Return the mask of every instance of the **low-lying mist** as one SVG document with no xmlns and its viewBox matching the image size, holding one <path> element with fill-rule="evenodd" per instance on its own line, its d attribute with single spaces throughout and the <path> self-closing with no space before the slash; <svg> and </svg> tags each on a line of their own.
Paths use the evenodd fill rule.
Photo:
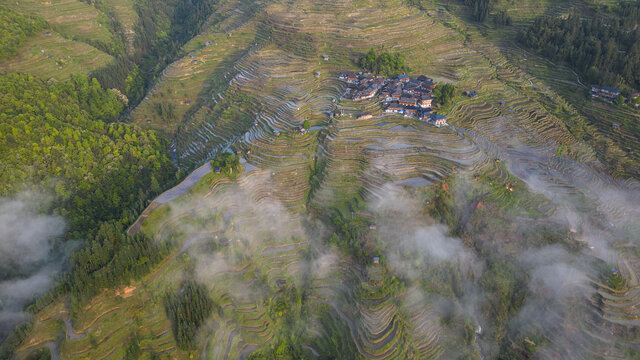
<svg viewBox="0 0 640 360">
<path fill-rule="evenodd" d="M 48 199 L 29 193 L 22 193 L 14 197 L 8 198 L 0 198 L 0 340 L 4 338 L 13 327 L 28 316 L 23 312 L 23 307 L 37 296 L 46 292 L 52 284 L 60 268 L 64 256 L 59 256 L 56 243 L 65 230 L 65 222 L 61 217 L 41 214 L 39 210 Z"/>
</svg>

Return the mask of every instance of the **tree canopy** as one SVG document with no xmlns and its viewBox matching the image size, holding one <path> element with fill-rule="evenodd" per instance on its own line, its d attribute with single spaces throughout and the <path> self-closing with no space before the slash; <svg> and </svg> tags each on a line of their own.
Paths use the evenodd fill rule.
<svg viewBox="0 0 640 360">
<path fill-rule="evenodd" d="M 383 74 L 389 77 L 393 77 L 410 70 L 405 64 L 405 58 L 400 54 L 391 54 L 387 52 L 384 52 L 378 55 L 372 47 L 368 52 L 359 59 L 359 66 L 364 69 L 376 74 Z"/>
<path fill-rule="evenodd" d="M 473 19 L 479 22 L 483 22 L 487 20 L 490 12 L 493 8 L 493 0 L 464 0 L 465 5 L 467 5 L 471 10 Z"/>
<path fill-rule="evenodd" d="M 165 311 L 172 324 L 172 330 L 179 348 L 186 350 L 191 349 L 195 347 L 195 339 L 198 329 L 210 315 L 214 307 L 214 303 L 208 295 L 206 287 L 191 280 L 184 282 L 178 291 L 167 293 L 164 300 Z"/>
<path fill-rule="evenodd" d="M 452 103 L 455 96 L 456 89 L 454 85 L 450 84 L 443 84 L 438 86 L 433 90 L 432 94 L 436 101 L 442 105 L 442 106 L 446 106 Z"/>
<path fill-rule="evenodd" d="M 127 222 L 146 206 L 146 200 L 161 190 L 161 185 L 174 180 L 175 168 L 166 153 L 168 142 L 151 131 L 143 131 L 129 124 L 113 122 L 125 107 L 111 91 L 104 90 L 95 79 L 89 81 L 85 76 L 77 76 L 66 82 L 50 84 L 24 74 L 11 73 L 0 75 L 0 197 L 31 189 L 54 194 L 53 211 L 67 217 L 70 230 L 80 236 L 104 221 L 123 218 Z"/>
<path fill-rule="evenodd" d="M 612 86 L 618 86 L 625 84 L 636 89 L 640 88 L 640 29 L 637 25 L 640 14 L 640 1 L 632 3 L 622 3 L 610 14 L 599 13 L 591 19 L 585 19 L 577 15 L 570 15 L 567 19 L 558 18 L 540 17 L 527 29 L 519 34 L 519 40 L 522 44 L 555 61 L 562 61 L 568 63 L 591 83 Z"/>
<path fill-rule="evenodd" d="M 222 172 L 227 172 L 231 169 L 237 170 L 240 163 L 238 157 L 232 153 L 228 152 L 226 152 L 217 155 L 215 159 L 211 161 L 211 166 L 215 168 L 220 168 Z"/>
<path fill-rule="evenodd" d="M 105 222 L 100 227 L 93 239 L 87 241 L 87 246 L 73 253 L 71 259 L 71 267 L 68 286 L 74 299 L 74 305 L 78 305 L 98 294 L 101 289 L 117 287 L 123 284 L 127 284 L 130 279 L 139 279 L 168 254 L 171 248 L 168 243 L 157 244 L 151 239 L 141 233 L 131 236 L 126 235 L 124 229 L 120 224 L 112 222 Z"/>
</svg>

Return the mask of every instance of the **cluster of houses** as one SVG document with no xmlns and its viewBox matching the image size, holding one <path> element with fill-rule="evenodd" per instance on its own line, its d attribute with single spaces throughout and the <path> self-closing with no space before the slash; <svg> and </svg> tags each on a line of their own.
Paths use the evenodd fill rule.
<svg viewBox="0 0 640 360">
<path fill-rule="evenodd" d="M 430 123 L 438 127 L 448 125 L 445 116 L 432 113 L 432 92 L 437 85 L 432 79 L 422 75 L 416 78 L 412 78 L 405 74 L 390 78 L 365 72 L 356 73 L 352 72 L 343 72 L 339 74 L 339 79 L 345 81 L 348 85 L 345 97 L 355 100 L 369 99 L 378 96 L 378 100 L 382 102 L 383 107 L 387 113 L 401 114 L 407 117 L 413 117 Z"/>
</svg>

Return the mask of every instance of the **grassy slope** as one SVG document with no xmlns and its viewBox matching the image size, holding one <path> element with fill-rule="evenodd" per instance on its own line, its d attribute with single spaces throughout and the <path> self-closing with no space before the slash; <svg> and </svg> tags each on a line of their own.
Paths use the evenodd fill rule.
<svg viewBox="0 0 640 360">
<path fill-rule="evenodd" d="M 2 70 L 26 72 L 47 80 L 51 78 L 58 80 L 66 80 L 70 74 L 79 73 L 87 74 L 92 71 L 104 66 L 112 60 L 111 56 L 88 44 L 98 41 L 105 43 L 111 43 L 115 35 L 110 32 L 106 15 L 93 6 L 78 0 L 56 0 L 50 1 L 32 0 L 18 1 L 2 0 L 0 4 L 21 13 L 38 15 L 48 22 L 53 30 L 44 30 L 28 39 L 15 56 L 2 60 Z M 50 36 L 43 35 L 47 31 L 52 31 Z"/>
<path fill-rule="evenodd" d="M 111 56 L 85 43 L 67 39 L 54 32 L 45 37 L 44 31 L 37 35 L 30 37 L 19 50 L 16 56 L 0 60 L 0 67 L 7 71 L 15 71 L 28 73 L 45 80 L 52 78 L 59 81 L 67 80 L 71 74 L 85 74 L 106 65 L 113 60 Z"/>
</svg>

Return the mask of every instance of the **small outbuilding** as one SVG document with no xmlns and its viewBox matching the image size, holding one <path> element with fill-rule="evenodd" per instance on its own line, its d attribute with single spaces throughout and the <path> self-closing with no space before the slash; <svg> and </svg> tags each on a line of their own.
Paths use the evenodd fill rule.
<svg viewBox="0 0 640 360">
<path fill-rule="evenodd" d="M 276 280 L 276 286 L 281 289 L 286 288 L 287 284 L 287 281 L 284 279 L 280 279 Z"/>
<path fill-rule="evenodd" d="M 376 256 L 377 257 L 373 257 L 373 264 L 379 264 L 380 260 L 380 258 Z"/>
</svg>

